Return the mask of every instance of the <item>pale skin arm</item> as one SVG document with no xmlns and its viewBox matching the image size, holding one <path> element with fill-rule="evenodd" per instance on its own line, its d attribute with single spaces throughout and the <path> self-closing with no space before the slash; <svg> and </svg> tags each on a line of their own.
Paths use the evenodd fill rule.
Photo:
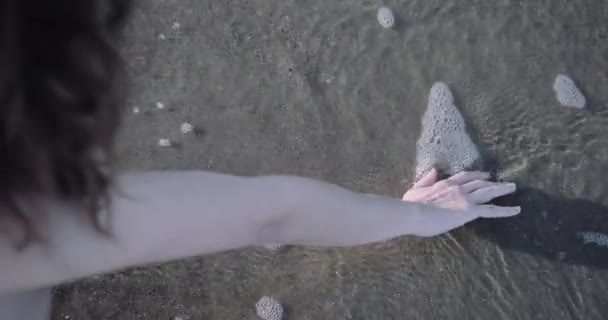
<svg viewBox="0 0 608 320">
<path fill-rule="evenodd" d="M 495 198 L 515 191 L 515 185 L 489 182 L 487 174 L 478 172 L 464 173 L 436 183 L 437 177 L 434 169 L 418 182 L 404 197 L 403 201 L 380 196 L 358 194 L 328 183 L 298 177 L 274 176 L 246 178 L 197 171 L 149 172 L 122 176 L 117 182 L 124 195 L 116 195 L 113 200 L 111 230 L 112 238 L 105 237 L 95 232 L 74 209 L 66 205 L 49 204 L 50 223 L 46 226 L 48 237 L 45 245 L 33 244 L 24 251 L 18 252 L 0 237 L 0 293 L 40 288 L 91 275 L 143 264 L 162 262 L 232 249 L 274 243 L 327 246 L 349 246 L 386 240 L 402 235 L 433 236 L 461 226 L 479 217 L 506 217 L 518 214 L 521 209 L 480 205 Z"/>
</svg>

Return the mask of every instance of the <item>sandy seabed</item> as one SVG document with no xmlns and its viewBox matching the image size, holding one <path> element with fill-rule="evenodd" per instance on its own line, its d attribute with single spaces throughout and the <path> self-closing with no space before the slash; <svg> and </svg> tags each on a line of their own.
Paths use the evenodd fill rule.
<svg viewBox="0 0 608 320">
<path fill-rule="evenodd" d="M 248 175 L 279 173 L 319 178 L 359 191 L 399 196 L 412 179 L 416 162 L 416 144 L 430 86 L 438 80 L 449 84 L 472 138 L 484 157 L 483 167 L 519 184 L 520 193 L 503 201 L 522 204 L 524 211 L 518 218 L 500 221 L 479 221 L 447 235 L 431 239 L 402 238 L 379 244 L 341 249 L 287 247 L 279 250 L 248 249 L 91 278 L 56 288 L 53 319 L 229 319 L 255 319 L 255 301 L 268 294 L 284 304 L 287 319 L 603 319 L 608 313 L 608 249 L 582 240 L 579 232 L 608 233 L 608 67 L 608 1 L 433 0 L 380 1 L 236 1 L 142 0 L 133 16 L 124 53 L 133 86 L 121 141 L 124 169 L 201 169 Z M 587 110 L 560 107 L 551 86 L 558 72 L 571 75 L 587 98 Z M 392 7 L 398 24 L 392 29 L 384 30 L 376 21 L 376 10 L 383 4 Z M 195 131 L 184 135 L 179 127 L 184 121 L 194 125 Z M 170 139 L 172 147 L 158 147 L 159 139 Z"/>
</svg>

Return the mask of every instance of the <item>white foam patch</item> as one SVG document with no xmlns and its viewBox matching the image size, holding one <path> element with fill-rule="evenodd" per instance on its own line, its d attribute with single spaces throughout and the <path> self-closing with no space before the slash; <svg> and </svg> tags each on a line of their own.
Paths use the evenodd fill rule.
<svg viewBox="0 0 608 320">
<path fill-rule="evenodd" d="M 556 93 L 556 97 L 560 104 L 567 107 L 579 108 L 580 109 L 584 108 L 586 104 L 586 99 L 582 93 L 576 85 L 572 79 L 567 76 L 562 74 L 558 74 L 553 84 L 553 88 Z"/>
<path fill-rule="evenodd" d="M 391 9 L 387 7 L 380 7 L 377 14 L 377 19 L 380 24 L 383 28 L 390 28 L 394 26 L 395 22 L 394 14 L 393 13 Z"/>
<path fill-rule="evenodd" d="M 191 124 L 187 122 L 185 122 L 180 125 L 180 131 L 184 134 L 191 132 L 194 130 L 194 126 Z"/>
<path fill-rule="evenodd" d="M 591 243 L 600 246 L 608 248 L 608 234 L 601 233 L 597 232 L 588 231 L 584 231 L 582 232 L 578 232 L 577 235 L 580 239 L 582 239 L 585 244 Z"/>
<path fill-rule="evenodd" d="M 466 132 L 466 127 L 462 116 L 454 104 L 453 96 L 446 84 L 439 82 L 434 84 L 430 91 L 427 108 L 422 118 L 422 131 L 417 143 L 417 156 L 416 179 L 420 178 L 423 174 L 433 167 L 447 174 L 452 175 L 464 170 L 471 166 L 479 157 L 479 151 Z"/>
<path fill-rule="evenodd" d="M 269 244 L 265 244 L 264 247 L 265 248 L 269 250 L 276 251 L 280 249 L 281 249 L 282 245 L 278 243 L 267 243 Z"/>
<path fill-rule="evenodd" d="M 257 314 L 261 319 L 266 320 L 282 320 L 283 314 L 283 309 L 281 304 L 274 299 L 268 296 L 264 296 L 255 304 Z"/>
<path fill-rule="evenodd" d="M 162 147 L 170 147 L 172 145 L 170 140 L 165 138 L 162 138 L 158 140 L 158 145 Z"/>
</svg>

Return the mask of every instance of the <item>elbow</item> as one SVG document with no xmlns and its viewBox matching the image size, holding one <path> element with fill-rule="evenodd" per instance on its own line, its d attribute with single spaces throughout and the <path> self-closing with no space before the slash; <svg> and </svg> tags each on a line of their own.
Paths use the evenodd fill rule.
<svg viewBox="0 0 608 320">
<path fill-rule="evenodd" d="M 280 244 L 284 245 L 292 243 L 292 239 L 290 239 L 288 230 L 289 226 L 290 215 L 287 210 L 280 210 L 280 212 L 269 215 L 268 219 L 259 225 L 258 229 L 255 236 L 255 246 L 266 246 L 269 244 Z"/>
<path fill-rule="evenodd" d="M 270 198 L 265 201 L 265 205 L 260 206 L 261 211 L 259 217 L 262 219 L 256 219 L 256 230 L 254 236 L 254 245 L 259 246 L 265 246 L 268 244 L 290 244 L 294 242 L 290 235 L 296 210 L 297 197 L 293 196 L 298 194 L 296 185 L 299 180 L 292 177 L 284 176 L 264 176 L 254 178 L 259 184 L 259 190 L 265 190 L 265 193 L 270 194 Z"/>
</svg>

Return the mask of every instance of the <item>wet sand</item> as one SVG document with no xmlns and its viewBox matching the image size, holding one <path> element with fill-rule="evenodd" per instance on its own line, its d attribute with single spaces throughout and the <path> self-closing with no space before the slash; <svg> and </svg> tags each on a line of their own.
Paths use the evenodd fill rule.
<svg viewBox="0 0 608 320">
<path fill-rule="evenodd" d="M 608 317 L 608 248 L 584 242 L 576 233 L 586 231 L 608 233 L 608 71 L 608 3 L 600 1 L 433 0 L 387 1 L 208 1 L 142 0 L 134 14 L 124 52 L 132 85 L 121 143 L 124 169 L 201 169 L 245 175 L 276 173 L 299 175 L 323 179 L 359 191 L 399 196 L 412 181 L 417 140 L 429 90 L 434 81 L 444 81 L 451 87 L 472 137 L 485 159 L 482 167 L 521 185 L 521 192 L 501 201 L 522 204 L 524 211 L 519 217 L 500 221 L 478 221 L 448 235 L 426 240 L 406 237 L 374 245 L 342 249 L 288 247 L 276 252 L 263 249 L 242 250 L 87 279 L 57 288 L 54 303 L 54 319 L 217 319 L 255 319 L 254 302 L 268 294 L 285 304 L 288 319 L 603 319 Z M 558 72 L 571 75 L 589 100 L 587 110 L 576 110 L 559 106 L 551 86 Z M 377 8 L 384 3 L 394 9 L 398 23 L 393 30 L 382 30 L 375 17 Z M 186 120 L 198 129 L 196 134 L 181 134 L 179 125 Z M 161 137 L 174 141 L 175 147 L 163 148 L 156 145 Z M 158 111 L 155 103 L 162 102 L 167 108 Z M 129 112 L 137 105 L 139 114 Z"/>
</svg>

